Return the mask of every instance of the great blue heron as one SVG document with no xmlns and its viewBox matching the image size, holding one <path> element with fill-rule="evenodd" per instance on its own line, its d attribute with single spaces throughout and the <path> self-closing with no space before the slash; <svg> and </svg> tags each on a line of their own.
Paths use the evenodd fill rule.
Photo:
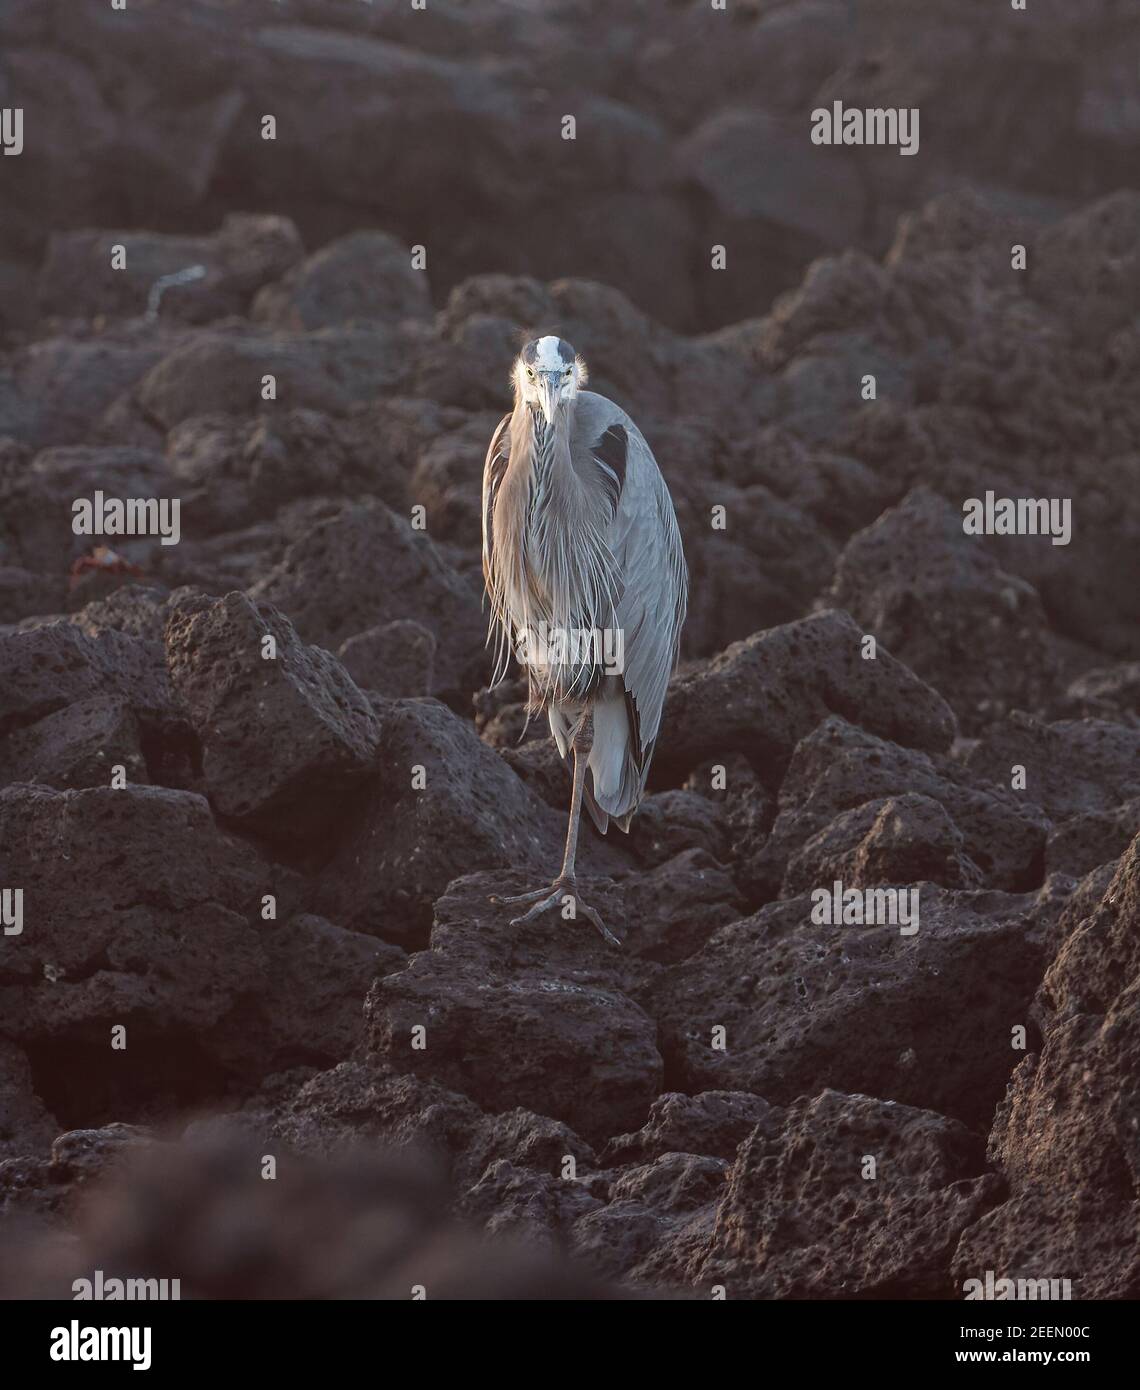
<svg viewBox="0 0 1140 1390">
<path fill-rule="evenodd" d="M 687 573 L 672 499 L 650 448 L 631 418 L 609 399 L 584 389 L 587 367 L 566 341 L 547 335 L 527 344 L 513 366 L 514 409 L 495 430 L 485 460 L 482 500 L 483 569 L 497 651 L 495 681 L 504 674 L 512 649 L 527 670 L 531 712 L 544 709 L 562 758 L 573 748 L 574 776 L 565 853 L 560 873 L 548 888 L 495 901 L 534 904 L 511 925 L 526 923 L 569 898 L 611 943 L 618 940 L 576 890 L 575 859 L 582 801 L 602 834 L 613 820 L 625 833 L 642 798 L 687 606 Z"/>
</svg>

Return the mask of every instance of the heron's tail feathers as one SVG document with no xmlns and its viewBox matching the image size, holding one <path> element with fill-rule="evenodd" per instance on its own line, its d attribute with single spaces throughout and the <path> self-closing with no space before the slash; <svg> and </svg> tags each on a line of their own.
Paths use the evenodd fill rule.
<svg viewBox="0 0 1140 1390">
<path fill-rule="evenodd" d="M 583 802 L 597 830 L 603 835 L 607 833 L 610 822 L 610 815 L 599 806 L 587 781 L 583 788 Z"/>
<path fill-rule="evenodd" d="M 593 742 L 588 760 L 591 793 L 599 808 L 626 833 L 643 795 L 649 766 L 639 767 L 632 748 L 632 733 L 625 701 L 623 697 L 598 699 L 593 706 Z"/>
</svg>

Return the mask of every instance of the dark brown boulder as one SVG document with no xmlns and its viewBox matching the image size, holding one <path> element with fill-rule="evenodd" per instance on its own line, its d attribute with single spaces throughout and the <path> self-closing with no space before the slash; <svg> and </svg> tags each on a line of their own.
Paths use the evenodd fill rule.
<svg viewBox="0 0 1140 1390">
<path fill-rule="evenodd" d="M 702 1288 L 722 1284 L 728 1298 L 829 1298 L 952 1297 L 947 1266 L 959 1234 L 993 1203 L 1001 1187 L 994 1175 L 985 1173 L 981 1143 L 961 1125 L 938 1114 L 889 1101 L 829 1091 L 791 1104 L 776 1137 L 760 1125 L 741 1147 L 732 1168 L 707 1253 L 691 1272 Z"/>
<path fill-rule="evenodd" d="M 381 726 L 369 702 L 334 656 L 321 648 L 304 645 L 287 619 L 267 602 L 256 605 L 243 594 L 233 592 L 219 601 L 193 600 L 173 610 L 166 624 L 166 657 L 171 681 L 200 740 L 205 787 L 217 812 L 236 822 L 264 833 L 296 840 L 327 833 L 346 796 L 372 774 Z"/>
<path fill-rule="evenodd" d="M 1070 1279 L 1072 1298 L 1131 1298 L 1137 1296 L 1138 1251 L 1134 1219 L 1138 1180 L 1135 1135 L 1140 1038 L 1137 1027 L 1140 968 L 1140 841 L 1137 837 L 1127 849 L 1099 904 L 1076 926 L 1047 972 L 1040 995 L 1045 1037 L 1039 1051 L 1026 1057 L 1013 1076 L 990 1138 L 990 1156 L 1009 1183 L 1010 1198 L 964 1232 L 954 1259 L 955 1278 L 982 1278 L 990 1268 L 1000 1277 Z"/>
</svg>

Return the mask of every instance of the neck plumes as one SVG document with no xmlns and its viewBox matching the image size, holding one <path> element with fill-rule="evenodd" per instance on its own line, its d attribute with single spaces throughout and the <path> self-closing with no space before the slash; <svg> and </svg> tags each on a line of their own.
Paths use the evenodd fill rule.
<svg viewBox="0 0 1140 1390">
<path fill-rule="evenodd" d="M 592 490 L 573 465 L 569 444 L 572 408 L 560 409 L 549 424 L 541 413 L 520 403 L 512 418 L 509 462 L 502 481 L 495 517 L 496 586 L 500 621 L 506 638 L 526 662 L 532 703 L 540 706 L 553 696 L 564 698 L 585 697 L 597 682 L 596 664 L 589 657 L 590 644 L 580 636 L 614 628 L 619 589 L 615 564 L 605 537 L 612 511 L 603 489 Z"/>
</svg>

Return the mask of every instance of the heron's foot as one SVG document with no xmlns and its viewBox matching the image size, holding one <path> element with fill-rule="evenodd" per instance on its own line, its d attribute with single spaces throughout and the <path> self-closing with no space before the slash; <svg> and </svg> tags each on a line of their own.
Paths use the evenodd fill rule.
<svg viewBox="0 0 1140 1390">
<path fill-rule="evenodd" d="M 534 904 L 523 914 L 510 920 L 513 927 L 528 924 L 550 909 L 557 906 L 566 916 L 566 908 L 570 906 L 569 919 L 574 920 L 580 915 L 592 923 L 605 940 L 612 945 L 621 946 L 621 940 L 607 928 L 598 913 L 584 901 L 579 892 L 574 879 L 560 876 L 551 886 L 520 895 L 490 898 L 493 903 L 513 905 L 527 903 Z"/>
</svg>

